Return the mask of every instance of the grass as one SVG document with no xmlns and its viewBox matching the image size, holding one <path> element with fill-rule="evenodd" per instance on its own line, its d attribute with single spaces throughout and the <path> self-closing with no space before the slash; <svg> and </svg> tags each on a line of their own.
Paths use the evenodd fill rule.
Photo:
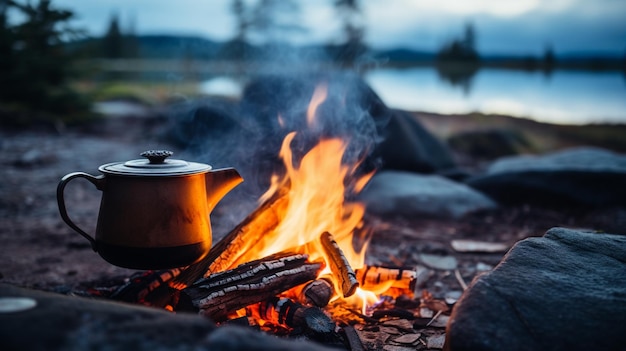
<svg viewBox="0 0 626 351">
<path fill-rule="evenodd" d="M 197 82 L 145 82 L 126 80 L 117 80 L 104 82 L 84 81 L 76 82 L 74 85 L 79 92 L 91 97 L 93 101 L 127 100 L 134 101 L 150 105 L 155 105 L 164 104 L 170 101 L 185 98 L 194 98 L 200 96 Z"/>
<path fill-rule="evenodd" d="M 513 130 L 522 134 L 524 138 L 530 142 L 532 149 L 539 153 L 547 152 L 575 146 L 596 146 L 619 152 L 626 153 L 626 124 L 620 124 L 562 125 L 538 122 L 533 120 L 508 116 L 474 113 L 459 115 L 444 115 L 420 112 L 415 114 L 416 118 L 428 129 L 440 138 L 446 140 L 457 133 L 475 130 L 496 129 Z"/>
</svg>

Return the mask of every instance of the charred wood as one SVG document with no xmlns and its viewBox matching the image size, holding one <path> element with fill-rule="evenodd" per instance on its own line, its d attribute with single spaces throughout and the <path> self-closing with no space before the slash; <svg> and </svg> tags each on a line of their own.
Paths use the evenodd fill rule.
<svg viewBox="0 0 626 351">
<path fill-rule="evenodd" d="M 309 305 L 319 307 L 323 307 L 327 306 L 334 292 L 333 285 L 328 280 L 324 279 L 317 279 L 305 285 L 300 295 L 300 299 Z"/>
<path fill-rule="evenodd" d="M 359 284 L 356 278 L 356 275 L 343 252 L 336 242 L 331 234 L 325 231 L 320 238 L 323 248 L 329 259 L 329 265 L 331 270 L 337 277 L 340 280 L 342 292 L 344 297 L 348 297 L 354 294 Z"/>
<path fill-rule="evenodd" d="M 127 302 L 142 302 L 147 298 L 149 294 L 156 290 L 163 285 L 178 276 L 181 272 L 181 268 L 175 268 L 173 269 L 155 271 L 147 271 L 138 276 L 130 277 L 127 282 L 116 290 L 111 296 L 112 299 Z"/>
<path fill-rule="evenodd" d="M 363 289 L 369 290 L 381 284 L 387 283 L 390 287 L 406 290 L 410 292 L 414 291 L 417 279 L 417 273 L 415 270 L 403 268 L 391 268 L 375 266 L 366 266 L 355 271 L 357 279 Z"/>
<path fill-rule="evenodd" d="M 312 306 L 306 306 L 287 298 L 281 298 L 275 297 L 246 308 L 247 315 L 263 320 L 263 321 L 290 328 L 301 328 L 307 333 L 320 334 L 333 333 L 335 328 L 335 324 L 330 317 L 319 308 Z"/>
<path fill-rule="evenodd" d="M 183 306 L 193 305 L 203 315 L 217 321 L 224 320 L 229 314 L 249 305 L 264 301 L 294 287 L 315 279 L 323 267 L 322 262 L 308 262 L 308 255 L 296 254 L 287 255 L 283 254 L 281 258 L 274 254 L 269 258 L 254 261 L 241 265 L 234 269 L 221 272 L 199 280 L 195 284 L 181 291 L 180 299 Z"/>
</svg>

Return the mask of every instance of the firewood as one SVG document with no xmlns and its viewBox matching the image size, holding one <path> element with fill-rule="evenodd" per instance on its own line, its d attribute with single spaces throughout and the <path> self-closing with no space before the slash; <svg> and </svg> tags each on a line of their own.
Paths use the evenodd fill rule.
<svg viewBox="0 0 626 351">
<path fill-rule="evenodd" d="M 417 273 L 415 270 L 402 268 L 391 268 L 376 266 L 364 266 L 364 267 L 355 271 L 357 279 L 363 289 L 367 290 L 371 290 L 375 287 L 386 282 L 391 283 L 390 287 L 408 290 L 410 293 L 414 291 L 417 278 Z"/>
<path fill-rule="evenodd" d="M 116 290 L 111 296 L 112 299 L 127 302 L 141 302 L 152 292 L 164 284 L 170 281 L 181 273 L 181 268 L 173 268 L 164 270 L 143 272 L 141 275 L 132 277 L 123 285 Z"/>
<path fill-rule="evenodd" d="M 300 295 L 300 299 L 306 303 L 306 304 L 318 307 L 323 307 L 327 306 L 334 292 L 333 285 L 328 280 L 324 279 L 317 279 L 305 285 Z"/>
<path fill-rule="evenodd" d="M 175 288 L 181 290 L 192 284 L 201 278 L 207 276 L 211 273 L 222 271 L 227 269 L 245 252 L 265 233 L 275 228 L 279 222 L 277 215 L 277 210 L 283 207 L 288 198 L 285 196 L 289 189 L 289 184 L 282 184 L 274 194 L 264 201 L 240 223 L 232 230 L 212 247 L 208 254 L 202 260 L 183 269 L 180 275 L 170 282 L 170 286 Z"/>
<path fill-rule="evenodd" d="M 308 262 L 308 255 L 298 254 L 281 254 L 243 264 L 234 269 L 221 272 L 199 280 L 191 286 L 182 290 L 179 305 L 192 305 L 199 310 L 200 314 L 217 321 L 224 320 L 229 314 L 247 306 L 268 299 L 294 287 L 315 279 L 323 267 L 322 262 Z"/>
<path fill-rule="evenodd" d="M 275 297 L 246 308 L 248 316 L 263 320 L 267 322 L 291 328 L 301 328 L 305 331 L 317 334 L 331 333 L 334 332 L 335 324 L 330 317 L 319 308 L 314 306 L 306 306 L 287 298 L 281 298 Z"/>
<path fill-rule="evenodd" d="M 329 265 L 332 272 L 340 279 L 343 296 L 348 297 L 354 294 L 359 284 L 356 278 L 356 274 L 350 265 L 342 250 L 335 241 L 331 233 L 325 232 L 320 237 L 323 249 L 329 258 Z"/>
</svg>

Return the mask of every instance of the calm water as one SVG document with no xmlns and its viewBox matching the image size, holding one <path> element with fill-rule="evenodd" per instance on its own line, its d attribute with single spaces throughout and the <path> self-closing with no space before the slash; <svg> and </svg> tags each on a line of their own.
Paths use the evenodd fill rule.
<svg viewBox="0 0 626 351">
<path fill-rule="evenodd" d="M 510 115 L 531 118 L 536 120 L 557 123 L 579 124 L 591 122 L 615 122 L 626 123 L 626 76 L 618 72 L 600 72 L 556 71 L 547 76 L 540 72 L 532 73 L 510 70 L 483 69 L 473 76 L 468 89 L 453 85 L 441 79 L 436 70 L 429 68 L 413 68 L 411 69 L 378 69 L 367 74 L 365 78 L 373 88 L 389 106 L 405 109 L 444 113 L 466 113 L 475 111 Z"/>
<path fill-rule="evenodd" d="M 432 68 L 392 69 L 381 68 L 367 72 L 364 78 L 389 106 L 409 110 L 432 112 L 445 114 L 478 112 L 509 115 L 530 118 L 540 121 L 565 124 L 581 124 L 595 122 L 613 122 L 626 123 L 626 76 L 619 72 L 602 72 L 556 71 L 549 75 L 539 72 L 527 72 L 514 70 L 482 69 L 471 78 L 468 86 L 453 85 L 440 77 L 436 70 Z M 202 92 L 212 94 L 238 95 L 241 91 L 241 84 L 232 78 L 221 76 L 204 82 L 199 86 Z"/>
</svg>

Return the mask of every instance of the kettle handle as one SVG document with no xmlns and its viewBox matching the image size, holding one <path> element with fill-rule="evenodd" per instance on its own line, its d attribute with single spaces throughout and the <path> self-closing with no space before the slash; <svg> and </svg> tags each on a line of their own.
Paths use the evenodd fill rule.
<svg viewBox="0 0 626 351">
<path fill-rule="evenodd" d="M 69 181 L 76 178 L 84 178 L 96 186 L 97 190 L 103 190 L 104 180 L 104 175 L 95 176 L 82 172 L 74 172 L 66 175 L 62 178 L 57 188 L 57 201 L 60 214 L 65 223 L 89 241 L 94 251 L 97 251 L 95 239 L 80 228 L 69 218 L 65 205 L 64 190 Z"/>
</svg>

